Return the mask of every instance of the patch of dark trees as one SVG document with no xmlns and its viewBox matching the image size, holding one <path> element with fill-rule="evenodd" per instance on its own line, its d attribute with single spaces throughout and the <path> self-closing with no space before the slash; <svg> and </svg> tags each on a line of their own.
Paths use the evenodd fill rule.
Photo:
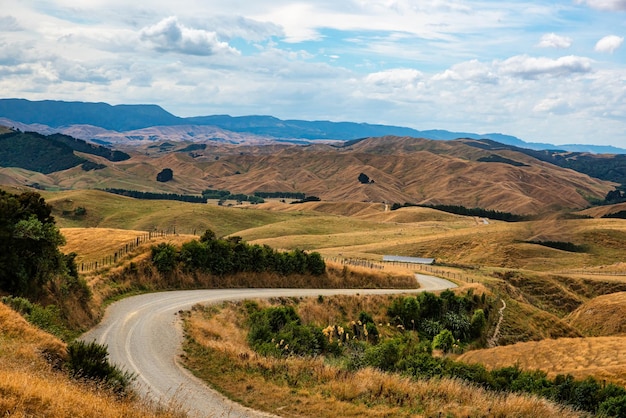
<svg viewBox="0 0 626 418">
<path fill-rule="evenodd" d="M 173 178 L 173 172 L 174 171 L 169 168 L 164 168 L 162 171 L 157 174 L 156 180 L 159 182 L 167 182 L 172 180 Z"/>
<path fill-rule="evenodd" d="M 291 202 L 291 204 L 299 204 L 309 202 L 314 202 L 321 201 L 321 199 L 319 197 L 310 195 L 312 196 L 306 196 L 305 198 Z"/>
<path fill-rule="evenodd" d="M 206 203 L 206 198 L 195 195 L 185 195 L 170 193 L 146 192 L 113 188 L 101 189 L 106 192 L 138 199 L 153 200 L 170 200 L 187 202 L 192 203 Z"/>
<path fill-rule="evenodd" d="M 611 218 L 622 219 L 626 219 L 626 210 L 622 210 L 617 212 L 603 215 L 602 218 Z"/>
<path fill-rule="evenodd" d="M 622 185 L 626 185 L 626 154 L 605 155 L 601 155 L 579 152 L 568 152 L 561 150 L 534 150 L 508 145 L 501 144 L 496 142 L 484 139 L 482 142 L 468 142 L 467 145 L 488 150 L 513 150 L 530 156 L 539 160 L 553 164 L 563 168 L 568 168 L 595 178 L 614 182 Z"/>
<path fill-rule="evenodd" d="M 315 252 L 308 253 L 301 250 L 293 250 L 289 252 L 279 252 L 266 245 L 251 245 L 245 242 L 239 237 L 217 238 L 213 231 L 207 230 L 199 240 L 194 240 L 183 244 L 179 250 L 171 244 L 163 243 L 152 247 L 151 261 L 160 273 L 167 274 L 180 267 L 183 271 L 190 272 L 198 271 L 221 276 L 243 272 L 253 272 L 257 273 L 270 272 L 283 275 L 298 274 L 304 274 L 321 275 L 325 273 L 325 262 L 319 253 Z"/>
<path fill-rule="evenodd" d="M 521 162 L 509 159 L 496 154 L 491 154 L 490 156 L 486 157 L 482 157 L 477 160 L 477 161 L 481 162 L 502 163 L 510 165 L 517 167 L 526 167 L 530 166 Z"/>
<path fill-rule="evenodd" d="M 254 196 L 265 198 L 294 199 L 298 199 L 302 200 L 306 197 L 306 193 L 296 192 L 269 192 L 255 191 Z"/>
<path fill-rule="evenodd" d="M 59 134 L 55 134 L 47 136 L 33 132 L 23 132 L 17 131 L 0 135 L 0 165 L 7 167 L 17 167 L 46 174 L 64 170 L 85 164 L 87 168 L 94 169 L 101 166 L 75 154 L 74 151 L 103 157 L 110 161 L 121 161 L 131 158 L 128 154 L 101 146 L 88 143 L 82 140 Z"/>
<path fill-rule="evenodd" d="M 236 194 L 232 194 L 229 190 L 211 189 L 206 189 L 201 192 L 204 199 L 211 199 L 218 200 L 221 202 L 228 200 L 233 200 L 239 202 L 249 202 L 253 204 L 264 203 L 264 199 L 261 197 L 256 195 Z"/>
<path fill-rule="evenodd" d="M 178 150 L 178 152 L 188 152 L 204 150 L 207 148 L 207 144 L 191 144 L 186 147 L 182 149 Z"/>
<path fill-rule="evenodd" d="M 94 161 L 87 161 L 82 164 L 81 165 L 81 169 L 84 171 L 89 171 L 98 170 L 106 168 L 106 165 L 101 164 L 93 162 Z"/>
<path fill-rule="evenodd" d="M 375 180 L 371 180 L 365 173 L 360 173 L 357 179 L 362 184 L 373 184 Z"/>
<path fill-rule="evenodd" d="M 494 220 L 499 220 L 509 222 L 519 222 L 528 220 L 530 217 L 523 215 L 519 215 L 507 212 L 503 212 L 480 208 L 469 208 L 458 205 L 445 205 L 441 204 L 429 205 L 424 205 L 408 203 L 403 204 L 395 203 L 391 205 L 391 210 L 396 210 L 403 207 L 422 207 L 434 209 L 454 214 L 466 216 L 473 216 L 486 218 Z"/>
<path fill-rule="evenodd" d="M 549 241 L 531 240 L 529 241 L 525 241 L 526 243 L 539 245 L 560 250 L 570 252 L 579 253 L 583 253 L 588 250 L 586 246 L 582 245 L 577 245 L 573 243 L 569 242 L 555 241 Z"/>
</svg>

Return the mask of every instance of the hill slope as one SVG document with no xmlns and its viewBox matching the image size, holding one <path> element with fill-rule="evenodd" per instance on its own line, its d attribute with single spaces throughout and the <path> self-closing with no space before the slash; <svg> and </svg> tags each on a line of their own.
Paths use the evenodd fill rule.
<svg viewBox="0 0 626 418">
<path fill-rule="evenodd" d="M 103 147 L 89 144 L 84 141 L 59 134 L 47 136 L 32 132 L 10 132 L 0 135 L 0 166 L 21 168 L 46 174 L 68 169 L 83 164 L 84 170 L 96 169 L 96 165 L 84 165 L 88 161 L 73 153 L 77 151 L 102 157 L 110 161 L 121 161 L 131 158 L 128 154 Z"/>
<path fill-rule="evenodd" d="M 368 138 L 342 147 L 319 144 L 306 146 L 286 145 L 240 146 L 229 144 L 216 144 L 180 153 L 189 143 L 133 146 L 126 149 L 133 158 L 123 161 L 108 161 L 101 157 L 94 157 L 93 161 L 107 166 L 101 170 L 86 171 L 77 167 L 61 172 L 40 171 L 49 174 L 44 182 L 32 179 L 46 187 L 79 188 L 114 188 L 198 195 L 205 189 L 225 189 L 235 193 L 252 194 L 256 191 L 273 192 L 300 192 L 319 197 L 323 200 L 338 201 L 461 205 L 526 215 L 564 209 L 583 209 L 589 206 L 588 198 L 602 199 L 613 188 L 613 184 L 544 162 L 514 150 L 487 150 L 468 145 L 465 141 L 437 141 L 404 137 Z M 173 169 L 174 179 L 165 183 L 156 182 L 156 174 L 165 168 Z M 28 158 L 28 152 L 37 152 L 38 147 L 21 148 L 20 158 Z M 370 181 L 363 182 L 358 179 L 364 173 Z M 24 167 L 34 171 L 38 168 L 28 165 Z M 20 172 L 20 178 L 24 181 L 25 172 Z M 67 150 L 66 156 L 77 158 Z"/>
</svg>

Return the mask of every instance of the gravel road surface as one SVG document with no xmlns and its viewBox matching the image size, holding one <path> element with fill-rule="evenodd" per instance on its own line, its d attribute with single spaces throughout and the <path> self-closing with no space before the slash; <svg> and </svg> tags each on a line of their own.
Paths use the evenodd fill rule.
<svg viewBox="0 0 626 418">
<path fill-rule="evenodd" d="M 117 302 L 108 307 L 104 318 L 98 326 L 84 334 L 81 339 L 88 342 L 93 341 L 107 345 L 111 361 L 124 369 L 137 375 L 136 388 L 140 394 L 150 400 L 165 404 L 173 403 L 187 411 L 190 417 L 267 417 L 271 415 L 258 412 L 233 402 L 211 389 L 179 364 L 178 360 L 181 353 L 182 329 L 178 315 L 179 311 L 189 310 L 192 306 L 199 303 L 208 304 L 231 300 L 255 298 L 349 294 L 392 294 L 442 290 L 457 286 L 452 282 L 432 276 L 416 274 L 421 287 L 415 290 L 369 289 L 230 289 L 174 291 L 146 294 L 127 298 Z"/>
</svg>

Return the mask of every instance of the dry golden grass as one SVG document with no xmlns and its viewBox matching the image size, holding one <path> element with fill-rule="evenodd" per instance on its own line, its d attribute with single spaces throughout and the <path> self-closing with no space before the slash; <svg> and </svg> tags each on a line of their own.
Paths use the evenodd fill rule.
<svg viewBox="0 0 626 418">
<path fill-rule="evenodd" d="M 626 324 L 624 320 L 626 316 L 626 292 L 620 292 L 606 295 L 592 299 L 581 306 L 565 318 L 566 322 L 581 331 L 584 336 L 603 336 L 626 335 Z"/>
<path fill-rule="evenodd" d="M 76 416 L 100 418 L 115 417 L 174 417 L 183 415 L 173 410 L 166 412 L 160 412 L 155 408 L 131 399 L 122 400 L 108 392 L 100 390 L 90 385 L 69 379 L 66 374 L 59 369 L 66 355 L 65 346 L 61 341 L 27 323 L 22 317 L 0 302 L 0 416 L 9 416 L 64 418 Z"/>
<path fill-rule="evenodd" d="M 259 356 L 249 349 L 246 343 L 246 334 L 241 325 L 243 318 L 237 304 L 228 304 L 226 308 L 196 308 L 187 316 L 185 329 L 189 337 L 186 344 L 185 364 L 199 376 L 224 393 L 248 406 L 287 417 L 334 417 L 338 416 L 399 417 L 436 416 L 440 414 L 456 416 L 524 417 L 553 416 L 573 417 L 579 415 L 567 409 L 533 397 L 508 394 L 494 394 L 459 381 L 445 379 L 429 381 L 413 380 L 369 369 L 349 372 L 325 363 L 323 358 L 298 358 L 278 359 Z M 372 312 L 381 310 L 381 296 L 369 298 L 340 297 L 325 299 L 323 305 L 326 311 L 335 303 L 347 308 L 348 312 L 372 308 Z M 320 301 L 306 299 L 299 302 L 303 315 Z M 322 322 L 326 314 L 320 309 L 311 315 Z"/>
<path fill-rule="evenodd" d="M 62 252 L 67 253 L 73 252 L 77 253 L 77 263 L 102 260 L 103 257 L 111 256 L 127 244 L 136 241 L 137 237 L 147 235 L 146 231 L 120 229 L 106 228 L 61 228 L 61 233 L 66 239 L 66 243 L 61 249 Z M 142 244 L 139 249 L 145 249 L 162 242 L 170 242 L 176 245 L 199 238 L 192 235 L 170 235 L 163 237 L 156 237 Z"/>
<path fill-rule="evenodd" d="M 615 270 L 615 265 L 623 260 L 622 251 L 626 238 L 626 223 L 613 219 L 555 220 L 554 217 L 530 222 L 508 223 L 493 221 L 486 225 L 472 217 L 463 217 L 429 209 L 412 207 L 386 212 L 383 205 L 353 202 L 312 202 L 296 205 L 276 203 L 240 208 L 230 208 L 181 202 L 137 200 L 96 191 L 77 190 L 60 192 L 45 192 L 44 196 L 53 206 L 58 225 L 65 228 L 92 227 L 146 231 L 176 229 L 178 233 L 201 233 L 209 227 L 219 235 L 239 235 L 249 242 L 269 245 L 275 248 L 315 250 L 326 256 L 379 260 L 383 254 L 432 257 L 441 262 L 475 266 L 490 266 L 541 271 L 570 271 L 584 268 L 594 273 Z M 587 248 L 586 252 L 574 253 L 523 242 L 528 240 L 570 242 Z M 82 219 L 71 214 L 76 207 L 86 207 L 87 213 Z"/>
<path fill-rule="evenodd" d="M 490 368 L 510 366 L 517 364 L 523 369 L 532 370 L 538 369 L 547 372 L 549 377 L 553 377 L 558 374 L 571 374 L 575 377 L 580 379 L 591 376 L 599 380 L 605 380 L 626 386 L 626 337 L 588 337 L 586 338 L 564 338 L 527 342 L 481 350 L 470 351 L 460 356 L 459 360 L 466 362 L 484 364 Z"/>
</svg>

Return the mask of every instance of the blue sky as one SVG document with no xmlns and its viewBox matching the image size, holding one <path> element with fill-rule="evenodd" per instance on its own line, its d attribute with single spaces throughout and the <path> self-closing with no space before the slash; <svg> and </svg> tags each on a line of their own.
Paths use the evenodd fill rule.
<svg viewBox="0 0 626 418">
<path fill-rule="evenodd" d="M 502 1 L 408 0 L 274 1 L 124 0 L 4 0 L 0 18 L 0 95 L 6 97 L 106 102 L 111 104 L 154 103 L 179 116 L 268 114 L 284 119 L 351 121 L 481 133 L 499 132 L 517 136 L 530 142 L 605 144 L 626 147 L 626 0 Z"/>
</svg>

